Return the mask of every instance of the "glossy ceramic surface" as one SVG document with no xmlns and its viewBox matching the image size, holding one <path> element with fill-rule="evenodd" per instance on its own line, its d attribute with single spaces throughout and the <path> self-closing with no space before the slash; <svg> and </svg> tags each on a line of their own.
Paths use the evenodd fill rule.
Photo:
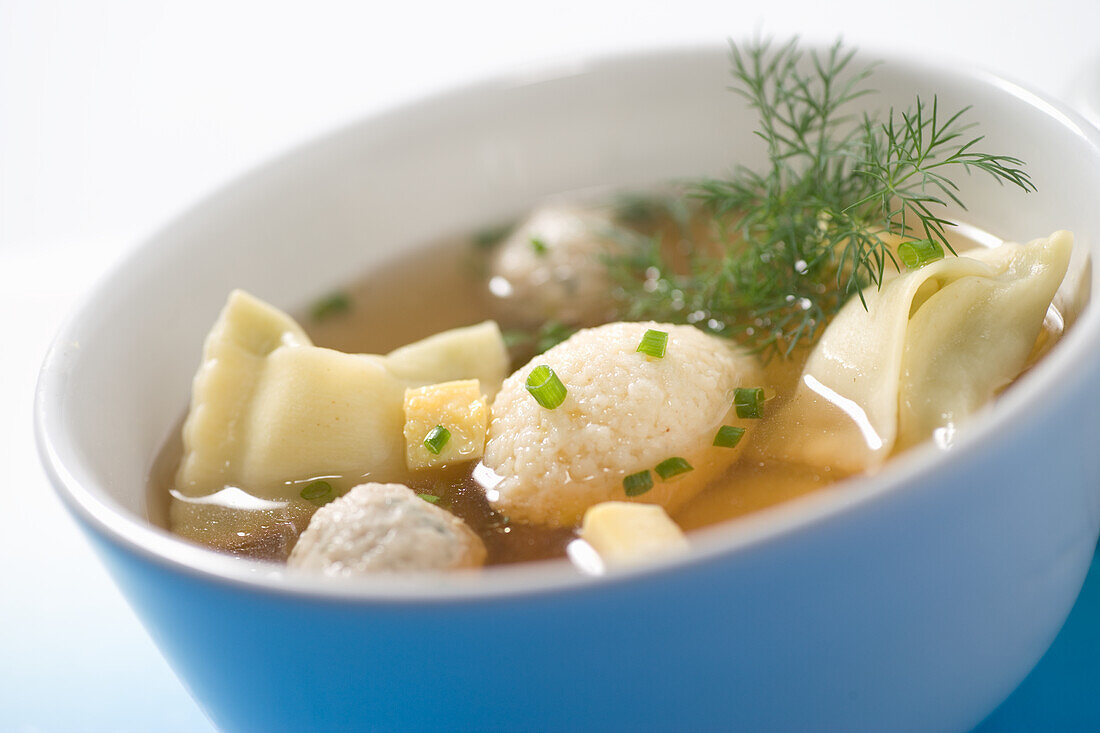
<svg viewBox="0 0 1100 733">
<path fill-rule="evenodd" d="M 475 581 L 378 579 L 350 585 L 281 576 L 280 570 L 188 546 L 142 521 L 145 479 L 154 455 L 184 409 L 201 339 L 231 287 L 242 287 L 287 308 L 299 305 L 349 276 L 437 236 L 514 214 L 545 195 L 594 187 L 640 187 L 760 160 L 749 113 L 727 92 L 725 51 L 717 48 L 616 57 L 472 87 L 391 112 L 332 135 L 243 178 L 164 230 L 102 282 L 62 331 L 42 370 L 36 407 L 39 447 L 59 493 L 90 534 L 150 631 L 211 717 L 225 730 L 522 729 L 964 730 L 974 725 L 1015 687 L 1053 639 L 1082 583 L 1100 528 L 1100 457 L 1092 445 L 1100 427 L 1100 316 L 1090 308 L 1057 350 L 992 409 L 978 416 L 946 457 L 929 446 L 908 453 L 882 474 L 696 535 L 690 559 L 608 580 L 579 577 L 567 564 L 489 570 Z M 971 224 L 1022 241 L 1066 227 L 1092 248 L 1100 242 L 1100 158 L 1096 132 L 1056 105 L 994 77 L 891 61 L 876 71 L 874 106 L 906 106 L 917 92 L 950 108 L 972 103 L 992 149 L 1009 149 L 1027 161 L 1040 191 L 1025 198 L 975 178 L 964 186 Z"/>
</svg>

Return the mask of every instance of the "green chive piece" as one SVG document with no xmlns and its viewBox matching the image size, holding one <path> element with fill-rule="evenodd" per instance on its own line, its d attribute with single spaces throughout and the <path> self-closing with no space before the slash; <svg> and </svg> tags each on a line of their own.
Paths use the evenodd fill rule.
<svg viewBox="0 0 1100 733">
<path fill-rule="evenodd" d="M 335 292 L 318 300 L 311 306 L 310 313 L 313 320 L 320 321 L 345 312 L 349 310 L 351 306 L 351 301 L 348 295 L 343 292 Z"/>
<path fill-rule="evenodd" d="M 430 503 L 435 504 L 439 503 L 440 499 L 439 496 L 427 493 L 417 493 L 418 497 Z"/>
<path fill-rule="evenodd" d="M 319 480 L 308 483 L 301 491 L 300 497 L 320 506 L 325 504 L 335 498 L 332 485 L 326 481 Z"/>
<path fill-rule="evenodd" d="M 719 428 L 713 440 L 713 445 L 718 447 L 731 448 L 735 447 L 740 441 L 746 432 L 745 428 L 728 425 L 724 425 Z"/>
<path fill-rule="evenodd" d="M 536 236 L 530 238 L 530 244 L 536 255 L 541 256 L 546 255 L 549 249 L 544 240 Z"/>
<path fill-rule="evenodd" d="M 526 380 L 526 387 L 538 403 L 546 409 L 555 409 L 563 403 L 567 394 L 566 388 L 560 379 L 548 365 L 539 365 L 532 370 Z"/>
<path fill-rule="evenodd" d="M 912 240 L 904 242 L 898 246 L 898 255 L 909 270 L 917 269 L 931 262 L 944 258 L 945 254 L 941 245 L 933 239 L 923 239 L 921 240 Z"/>
<path fill-rule="evenodd" d="M 658 219 L 661 210 L 664 206 L 663 202 L 657 199 L 639 196 L 624 196 L 617 204 L 616 218 L 620 222 L 628 225 L 641 226 L 650 225 Z"/>
<path fill-rule="evenodd" d="M 674 477 L 691 471 L 693 468 L 688 461 L 681 457 L 671 457 L 657 464 L 655 470 L 661 479 L 666 481 Z"/>
<path fill-rule="evenodd" d="M 660 330 L 649 329 L 644 334 L 635 352 L 641 352 L 650 357 L 657 358 L 663 358 L 665 354 L 668 337 L 668 333 Z"/>
<path fill-rule="evenodd" d="M 543 353 L 559 343 L 569 338 L 577 329 L 557 321 L 548 321 L 541 326 L 536 334 L 536 346 L 538 353 Z"/>
<path fill-rule="evenodd" d="M 435 455 L 439 455 L 451 437 L 450 431 L 446 428 L 440 425 L 435 425 L 427 434 L 422 443 L 428 451 Z"/>
<path fill-rule="evenodd" d="M 531 336 L 525 331 L 518 329 L 503 329 L 502 336 L 506 348 L 510 350 L 522 345 L 531 340 Z"/>
<path fill-rule="evenodd" d="M 631 497 L 638 496 L 647 492 L 653 487 L 654 483 L 651 474 L 649 470 L 642 471 L 625 476 L 623 480 L 623 486 L 626 496 Z"/>
<path fill-rule="evenodd" d="M 736 413 L 739 418 L 758 418 L 762 417 L 763 388 L 736 388 L 734 403 L 736 409 Z"/>
<path fill-rule="evenodd" d="M 509 223 L 487 228 L 474 234 L 472 238 L 473 243 L 478 249 L 488 250 L 493 248 L 503 240 L 511 231 L 513 227 L 513 223 Z"/>
</svg>

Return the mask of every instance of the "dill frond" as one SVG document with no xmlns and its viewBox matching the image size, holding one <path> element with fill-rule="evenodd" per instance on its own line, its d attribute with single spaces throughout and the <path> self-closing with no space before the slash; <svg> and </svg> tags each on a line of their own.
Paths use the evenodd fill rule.
<svg viewBox="0 0 1100 733">
<path fill-rule="evenodd" d="M 713 333 L 734 337 L 767 355 L 788 354 L 800 344 L 812 343 L 838 308 L 868 285 L 881 284 L 888 265 L 898 269 L 893 247 L 900 239 L 930 239 L 950 248 L 945 231 L 954 224 L 937 211 L 952 204 L 965 210 L 952 175 L 977 171 L 1027 191 L 1035 189 L 1019 158 L 977 151 L 983 137 L 965 135 L 974 126 L 963 121 L 968 108 L 943 116 L 935 97 L 930 105 L 918 97 L 910 110 L 860 117 L 847 111 L 853 101 L 872 92 L 865 86 L 874 66 L 854 67 L 855 51 L 839 41 L 823 53 L 802 53 L 795 39 L 774 49 L 768 41 L 742 47 L 731 42 L 732 87 L 758 114 L 757 135 L 767 147 L 769 166 L 760 172 L 737 166 L 728 178 L 699 180 L 688 185 L 687 194 L 711 211 L 720 232 L 718 251 L 700 246 L 686 267 L 673 267 L 658 241 L 650 241 L 612 259 L 610 270 L 617 282 L 626 317 L 693 323 Z"/>
</svg>

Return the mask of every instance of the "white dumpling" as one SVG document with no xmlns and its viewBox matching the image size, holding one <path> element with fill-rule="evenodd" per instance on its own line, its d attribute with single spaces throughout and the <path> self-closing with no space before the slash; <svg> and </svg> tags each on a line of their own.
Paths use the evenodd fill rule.
<svg viewBox="0 0 1100 733">
<path fill-rule="evenodd" d="M 733 407 L 737 387 L 760 387 L 765 377 L 755 357 L 692 326 L 642 322 L 619 322 L 582 330 L 539 356 L 507 378 L 493 403 L 483 465 L 502 479 L 491 487 L 490 499 L 496 510 L 517 521 L 559 527 L 576 526 L 590 506 L 607 501 L 629 501 L 657 504 L 674 513 L 737 460 L 748 439 L 731 448 L 713 446 L 716 432 L 724 423 L 753 432 L 756 420 L 737 417 Z M 568 390 L 565 401 L 553 411 L 543 408 L 526 389 L 526 377 L 539 364 L 550 365 Z M 669 336 L 664 357 L 656 360 L 637 352 L 638 343 L 649 328 L 664 331 Z M 684 459 L 693 469 L 666 480 L 657 475 L 656 464 L 674 456 Z M 624 476 L 647 470 L 653 486 L 636 496 L 625 495 Z"/>
<path fill-rule="evenodd" d="M 314 346 L 289 316 L 241 291 L 232 294 L 205 342 L 203 360 L 193 383 L 191 408 L 183 429 L 183 455 L 175 486 L 183 496 L 204 496 L 233 485 L 259 497 L 271 499 L 293 498 L 299 489 L 293 483 L 320 476 L 369 477 L 377 482 L 406 479 L 403 400 L 405 389 L 455 379 L 477 379 L 488 393 L 494 393 L 505 377 L 509 359 L 498 327 L 491 322 L 438 334 L 384 356 L 348 354 Z"/>
<path fill-rule="evenodd" d="M 205 340 L 202 365 L 193 380 L 191 409 L 182 429 L 184 453 L 177 476 L 176 486 L 185 496 L 198 496 L 211 493 L 233 483 L 238 456 L 245 450 L 246 432 L 238 422 L 239 416 L 248 412 L 269 354 L 280 346 L 311 345 L 310 339 L 291 317 L 239 289 L 231 293 L 227 303 Z"/>
<path fill-rule="evenodd" d="M 407 382 L 424 385 L 463 380 L 479 380 L 482 391 L 491 399 L 497 393 L 509 367 L 510 359 L 498 325 L 493 321 L 486 321 L 473 326 L 453 329 L 438 333 L 393 351 L 386 355 L 387 368 L 395 376 Z"/>
<path fill-rule="evenodd" d="M 936 435 L 941 442 L 948 444 L 959 421 L 982 405 L 1020 374 L 1036 341 L 1051 300 L 1065 277 L 1073 245 L 1072 234 L 1062 231 L 1024 245 L 1008 244 L 944 259 L 863 291 L 866 307 L 854 297 L 828 327 L 807 362 L 794 395 L 765 429 L 767 437 L 756 445 L 765 454 L 816 465 L 828 465 L 843 471 L 860 471 L 878 466 L 896 449 L 907 447 Z"/>
<path fill-rule="evenodd" d="M 247 439 L 234 463 L 236 484 L 257 496 L 292 497 L 297 491 L 284 482 L 331 475 L 350 477 L 370 476 L 372 480 L 387 481 L 405 478 L 402 401 L 406 384 L 388 371 L 383 357 L 348 354 L 318 347 L 278 348 L 269 356 L 248 410 L 237 417 L 245 427 Z"/>
<path fill-rule="evenodd" d="M 500 245 L 491 263 L 490 289 L 497 298 L 501 318 L 536 326 L 550 320 L 577 325 L 593 325 L 606 320 L 612 310 L 611 284 L 603 258 L 616 247 L 611 234 L 615 227 L 610 211 L 573 206 L 551 205 L 537 210 L 517 226 Z"/>
<path fill-rule="evenodd" d="M 1092 272 L 1091 257 L 1087 247 L 1074 247 L 1067 268 L 1067 273 L 1053 299 L 1052 304 L 1062 322 L 1053 324 L 1059 331 L 1072 325 L 1076 320 L 1089 300 L 1091 294 Z"/>
<path fill-rule="evenodd" d="M 291 552 L 288 567 L 324 573 L 331 576 L 353 576 L 392 572 L 445 571 L 481 567 L 488 553 L 482 541 L 463 520 L 421 498 L 405 485 L 369 483 L 354 488 L 345 495 L 317 510 Z"/>
</svg>

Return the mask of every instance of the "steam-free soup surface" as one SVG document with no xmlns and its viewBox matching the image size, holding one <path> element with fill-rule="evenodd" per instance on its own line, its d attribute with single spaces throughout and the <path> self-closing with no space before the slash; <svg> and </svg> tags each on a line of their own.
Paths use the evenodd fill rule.
<svg viewBox="0 0 1100 733">
<path fill-rule="evenodd" d="M 529 355 L 532 345 L 521 336 L 533 330 L 530 323 L 510 322 L 487 286 L 487 249 L 472 244 L 469 236 L 439 242 L 395 258 L 316 306 L 300 320 L 316 345 L 353 353 L 385 353 L 404 344 L 444 330 L 496 318 L 507 332 L 519 335 L 514 351 L 518 363 Z M 282 562 L 317 508 L 310 500 L 292 501 L 284 506 L 255 501 L 235 489 L 196 501 L 179 496 L 168 502 L 181 451 L 178 437 L 166 444 L 151 477 L 151 512 L 155 521 L 192 540 L 243 556 Z M 417 472 L 408 486 L 464 520 L 485 541 L 489 565 L 561 557 L 576 534 L 575 528 L 554 528 L 525 524 L 493 510 L 480 483 L 471 476 L 475 463 Z M 816 490 L 825 490 L 847 474 L 831 466 L 809 466 L 748 455 L 672 516 L 687 531 L 757 511 Z M 764 367 L 769 409 L 775 409 L 796 383 L 808 350 L 800 348 L 787 359 L 771 359 Z M 343 492 L 370 476 L 323 476 Z M 1041 341 L 1045 349 L 1057 338 L 1056 319 L 1050 319 Z M 961 235 L 955 245 L 961 251 L 976 244 Z"/>
<path fill-rule="evenodd" d="M 339 576 L 373 571 L 361 562 L 402 542 L 388 559 L 404 560 L 430 544 L 441 549 L 430 562 L 372 565 L 389 570 L 447 569 L 558 556 L 591 549 L 603 560 L 645 560 L 661 550 L 688 547 L 682 533 L 816 491 L 840 491 L 837 482 L 854 473 L 876 473 L 895 453 L 929 440 L 948 450 L 970 415 L 992 401 L 1059 338 L 1062 320 L 1049 304 L 1064 303 L 1069 322 L 1088 296 L 1087 287 L 1058 300 L 1075 249 L 1070 231 L 950 257 L 973 246 L 948 220 L 964 207 L 961 175 L 992 179 L 1004 187 L 1003 206 L 1027 205 L 1018 197 L 1036 188 L 1020 158 L 989 151 L 967 108 L 950 111 L 917 98 L 907 107 L 865 105 L 873 71 L 837 44 L 825 58 L 791 44 L 733 44 L 730 82 L 758 116 L 762 166 L 740 166 L 660 191 L 594 201 L 585 196 L 544 202 L 499 232 L 488 231 L 409 252 L 300 314 L 308 333 L 288 315 L 246 293 L 234 292 L 213 328 L 195 381 L 182 446 L 167 445 L 152 482 L 162 520 L 182 536 L 238 554 L 273 559 Z M 486 319 L 491 322 L 380 356 L 425 336 Z M 426 532 L 455 529 L 449 546 Z M 584 545 L 569 542 L 580 525 Z M 1043 233 L 1008 232 L 1014 240 Z M 456 430 L 448 445 L 443 422 Z"/>
</svg>

